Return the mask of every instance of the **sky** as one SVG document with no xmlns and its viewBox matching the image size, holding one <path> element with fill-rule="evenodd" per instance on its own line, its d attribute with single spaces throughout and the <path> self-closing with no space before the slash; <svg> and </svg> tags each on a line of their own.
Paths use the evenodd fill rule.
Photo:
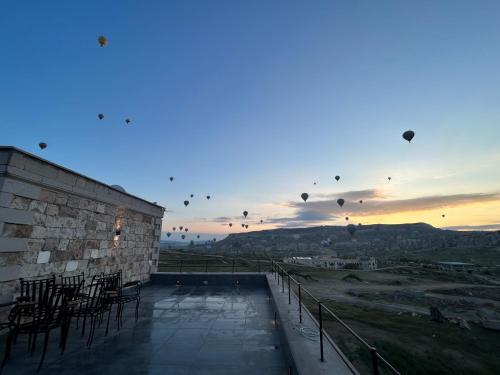
<svg viewBox="0 0 500 375">
<path fill-rule="evenodd" d="M 166 207 L 163 231 L 182 225 L 203 239 L 241 231 L 241 223 L 249 224 L 247 231 L 283 227 L 383 223 L 427 222 L 437 227 L 459 229 L 500 229 L 500 1 L 487 1 L 283 1 L 279 0 L 225 1 L 101 1 L 29 1 L 3 0 L 0 4 L 0 144 L 15 146 L 108 184 L 119 184 L 129 192 Z M 401 134 L 410 128 L 417 134 L 411 144 L 402 139 Z M 99 35 L 107 36 L 108 44 L 101 49 L 96 41 Z M 41 152 L 36 145 L 43 140 L 49 146 Z M 341 209 L 335 202 L 339 197 L 347 201 Z M 310 196 L 306 203 L 299 198 L 304 191 Z M 242 211 L 250 212 L 244 221 Z"/>
</svg>

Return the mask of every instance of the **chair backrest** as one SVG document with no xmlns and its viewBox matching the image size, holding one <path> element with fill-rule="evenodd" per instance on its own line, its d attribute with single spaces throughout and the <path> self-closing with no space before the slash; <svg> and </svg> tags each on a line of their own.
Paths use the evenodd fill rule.
<svg viewBox="0 0 500 375">
<path fill-rule="evenodd" d="M 104 283 L 104 289 L 107 291 L 121 291 L 122 287 L 122 274 L 121 270 L 113 273 L 107 274 L 102 273 L 94 276 L 93 278 L 93 282 L 98 280 Z"/>
<path fill-rule="evenodd" d="M 93 279 L 91 283 L 87 286 L 85 294 L 85 298 L 82 299 L 81 303 L 79 308 L 91 309 L 95 309 L 100 308 L 103 304 L 105 300 L 105 296 L 104 292 L 105 290 L 103 281 L 98 279 Z"/>
<path fill-rule="evenodd" d="M 20 295 L 19 300 L 25 302 L 33 302 L 39 305 L 46 305 L 51 297 L 54 289 L 55 283 L 55 275 L 48 278 L 42 279 L 27 280 L 23 278 L 20 279 Z"/>
<path fill-rule="evenodd" d="M 59 275 L 61 287 L 62 286 L 64 297 L 67 300 L 72 300 L 77 298 L 84 290 L 85 282 L 84 271 L 78 275 L 68 276 Z"/>
</svg>

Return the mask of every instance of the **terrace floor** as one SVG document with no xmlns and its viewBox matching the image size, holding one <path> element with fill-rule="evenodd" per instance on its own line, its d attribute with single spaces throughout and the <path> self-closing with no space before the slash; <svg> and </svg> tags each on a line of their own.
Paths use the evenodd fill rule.
<svg viewBox="0 0 500 375">
<path fill-rule="evenodd" d="M 124 316 L 124 326 L 119 332 L 112 321 L 108 337 L 104 337 L 105 323 L 97 329 L 91 350 L 85 349 L 85 341 L 73 327 L 71 331 L 66 352 L 62 356 L 57 349 L 58 331 L 54 331 L 45 362 L 39 374 L 89 375 L 124 374 L 289 374 L 277 332 L 274 328 L 268 289 L 238 289 L 230 287 L 194 287 L 184 286 L 179 288 L 159 285 L 143 287 L 139 321 L 135 325 L 132 306 L 127 307 Z M 3 374 L 34 374 L 38 363 L 42 341 L 40 338 L 37 352 L 30 358 L 27 352 L 27 340 L 21 335 L 13 349 L 12 357 L 5 368 Z M 3 341 L 0 345 L 3 354 Z"/>
</svg>

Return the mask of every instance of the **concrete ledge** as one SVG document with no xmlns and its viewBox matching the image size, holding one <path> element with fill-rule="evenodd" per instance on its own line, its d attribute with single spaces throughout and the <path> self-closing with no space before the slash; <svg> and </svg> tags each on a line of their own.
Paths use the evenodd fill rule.
<svg viewBox="0 0 500 375">
<path fill-rule="evenodd" d="M 16 238 L 2 237 L 4 238 L 0 238 L 0 253 L 5 252 L 15 252 L 26 251 L 28 250 L 27 239 L 25 238 Z"/>
<path fill-rule="evenodd" d="M 267 279 L 277 317 L 277 322 L 283 342 L 287 347 L 287 352 L 290 357 L 289 361 L 295 365 L 295 372 L 299 374 L 309 375 L 324 374 L 337 374 L 346 375 L 359 374 L 351 370 L 341 357 L 328 342 L 325 336 L 324 341 L 324 363 L 320 359 L 320 352 L 319 329 L 304 307 L 302 310 L 302 324 L 299 323 L 299 307 L 298 302 L 292 294 L 291 304 L 288 303 L 288 290 L 285 284 L 285 293 L 282 293 L 282 286 L 277 284 L 277 282 L 271 274 L 267 274 Z"/>
<path fill-rule="evenodd" d="M 213 272 L 204 273 L 202 272 L 158 272 L 152 273 L 150 279 L 152 284 L 171 285 L 176 285 L 178 280 L 182 285 L 199 286 L 211 285 L 212 286 L 236 286 L 239 282 L 239 286 L 245 288 L 249 287 L 254 288 L 267 288 L 266 274 L 262 273 L 241 272 L 235 273 Z"/>
</svg>

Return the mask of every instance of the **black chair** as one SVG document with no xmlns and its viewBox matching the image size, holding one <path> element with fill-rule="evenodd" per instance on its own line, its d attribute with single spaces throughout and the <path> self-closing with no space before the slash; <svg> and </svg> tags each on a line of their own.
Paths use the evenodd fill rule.
<svg viewBox="0 0 500 375">
<path fill-rule="evenodd" d="M 116 303 L 118 304 L 118 316 L 119 324 L 123 325 L 122 319 L 123 313 L 123 309 L 125 304 L 135 302 L 135 320 L 137 323 L 139 315 L 140 295 L 142 285 L 140 281 L 132 281 L 124 284 L 120 294 L 116 299 Z"/>
<path fill-rule="evenodd" d="M 64 314 L 65 319 L 62 326 L 60 346 L 62 354 L 65 350 L 72 317 L 74 316 L 74 312 L 81 300 L 86 298 L 84 291 L 85 282 L 84 273 L 78 275 L 68 276 L 59 275 L 59 283 L 61 286 L 61 290 L 63 297 L 63 305 L 67 308 L 66 314 Z M 77 321 L 77 327 L 78 325 L 78 319 Z"/>
<path fill-rule="evenodd" d="M 116 318 L 118 331 L 123 324 L 123 314 L 124 306 L 128 303 L 135 302 L 135 320 L 138 320 L 140 300 L 141 285 L 141 281 L 135 281 L 129 282 L 122 286 L 122 272 L 119 271 L 111 274 L 100 274 L 93 277 L 102 281 L 105 286 L 106 304 L 106 308 L 108 315 L 105 335 L 107 335 L 109 331 L 109 325 L 112 307 L 113 305 L 117 305 Z"/>
<path fill-rule="evenodd" d="M 11 347 L 18 335 L 23 334 L 29 335 L 30 354 L 32 355 L 35 350 L 37 334 L 41 333 L 45 333 L 43 349 L 41 357 L 37 371 L 39 371 L 43 363 L 46 354 L 50 333 L 53 329 L 60 328 L 63 320 L 66 309 L 62 307 L 61 302 L 62 295 L 60 286 L 46 280 L 40 280 L 30 281 L 22 280 L 20 284 L 26 287 L 23 291 L 24 295 L 16 304 L 9 313 L 8 324 L 9 333 L 7 335 L 4 357 L 0 369 L 1 373 L 11 355 Z M 31 299 L 34 294 L 41 298 Z"/>
<path fill-rule="evenodd" d="M 97 319 L 101 317 L 106 307 L 106 301 L 104 291 L 104 283 L 98 279 L 93 279 L 90 285 L 86 288 L 86 292 L 82 294 L 82 298 L 79 299 L 77 305 L 72 312 L 72 316 L 78 319 L 83 318 L 81 335 L 84 337 L 87 319 L 90 319 L 90 330 L 87 342 L 87 347 L 90 349 L 93 339 L 96 327 Z"/>
</svg>

